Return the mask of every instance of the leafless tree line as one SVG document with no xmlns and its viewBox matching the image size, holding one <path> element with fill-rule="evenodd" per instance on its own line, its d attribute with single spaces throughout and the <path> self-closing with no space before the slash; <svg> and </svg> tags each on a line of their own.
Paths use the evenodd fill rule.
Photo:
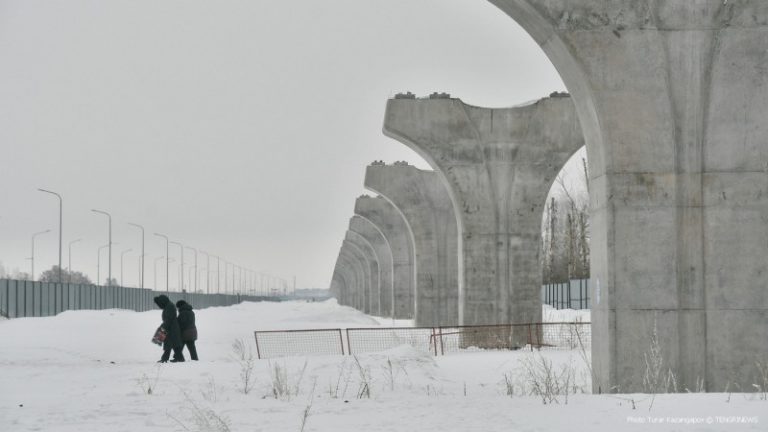
<svg viewBox="0 0 768 432">
<path fill-rule="evenodd" d="M 540 257 L 543 283 L 558 283 L 565 282 L 571 279 L 589 279 L 590 262 L 589 191 L 586 160 L 582 159 L 583 170 L 577 181 L 571 184 L 567 184 L 562 175 L 557 176 L 550 199 L 545 208 L 542 226 L 542 241 Z"/>
</svg>

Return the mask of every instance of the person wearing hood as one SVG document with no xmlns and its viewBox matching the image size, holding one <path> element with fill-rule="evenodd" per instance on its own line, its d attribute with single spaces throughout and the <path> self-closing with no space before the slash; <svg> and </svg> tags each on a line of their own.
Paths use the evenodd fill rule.
<svg viewBox="0 0 768 432">
<path fill-rule="evenodd" d="M 178 323 L 180 328 L 182 341 L 184 345 L 186 345 L 192 360 L 197 361 L 198 357 L 195 344 L 197 337 L 197 331 L 195 323 L 195 314 L 193 311 L 193 307 L 184 300 L 180 300 L 175 304 L 179 311 L 178 318 Z"/>
<path fill-rule="evenodd" d="M 163 310 L 162 315 L 162 326 L 166 331 L 167 335 L 163 345 L 164 352 L 159 362 L 164 363 L 168 361 L 170 357 L 171 349 L 175 353 L 171 362 L 184 362 L 183 350 L 183 344 L 181 338 L 181 333 L 179 325 L 177 321 L 177 314 L 175 306 L 166 295 L 160 295 L 154 298 L 154 302 Z"/>
</svg>

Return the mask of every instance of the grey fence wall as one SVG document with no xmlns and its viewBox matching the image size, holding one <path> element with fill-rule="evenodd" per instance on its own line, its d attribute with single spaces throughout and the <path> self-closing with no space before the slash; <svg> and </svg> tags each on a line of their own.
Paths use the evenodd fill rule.
<svg viewBox="0 0 768 432">
<path fill-rule="evenodd" d="M 160 294 L 167 294 L 173 302 L 183 299 L 198 309 L 215 306 L 229 306 L 245 301 L 278 301 L 278 298 L 225 294 L 206 294 L 171 292 L 125 287 L 51 283 L 0 279 L 0 314 L 8 318 L 52 316 L 67 310 L 79 310 L 122 309 L 133 310 L 138 312 L 157 309 L 153 299 Z"/>
<path fill-rule="evenodd" d="M 541 293 L 542 302 L 552 306 L 557 309 L 590 309 L 589 284 L 589 280 L 585 279 L 581 280 L 571 280 L 565 283 L 547 284 L 543 285 Z"/>
</svg>

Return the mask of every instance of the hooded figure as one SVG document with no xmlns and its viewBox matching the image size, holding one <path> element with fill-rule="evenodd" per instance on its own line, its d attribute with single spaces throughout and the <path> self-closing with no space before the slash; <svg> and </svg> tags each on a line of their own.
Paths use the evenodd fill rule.
<svg viewBox="0 0 768 432">
<path fill-rule="evenodd" d="M 175 304 L 179 311 L 178 318 L 178 322 L 181 332 L 181 339 L 186 346 L 190 354 L 191 359 L 197 361 L 198 359 L 195 343 L 197 339 L 197 331 L 195 323 L 195 314 L 192 306 L 183 300 L 180 300 Z"/>
<path fill-rule="evenodd" d="M 183 345 L 181 338 L 181 332 L 176 318 L 176 308 L 166 295 L 160 295 L 154 298 L 154 302 L 163 310 L 162 315 L 162 327 L 166 330 L 167 335 L 163 345 L 164 352 L 159 362 L 167 362 L 170 356 L 171 349 L 175 352 L 172 362 L 183 362 L 184 359 L 182 351 Z"/>
</svg>

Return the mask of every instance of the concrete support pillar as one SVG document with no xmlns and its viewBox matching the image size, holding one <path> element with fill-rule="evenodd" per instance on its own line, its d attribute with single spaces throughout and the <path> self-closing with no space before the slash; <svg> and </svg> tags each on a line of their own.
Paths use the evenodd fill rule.
<svg viewBox="0 0 768 432">
<path fill-rule="evenodd" d="M 424 157 L 445 180 L 459 221 L 462 244 L 460 255 L 464 283 L 459 302 L 460 321 L 466 325 L 541 322 L 541 270 L 539 262 L 542 216 L 547 195 L 555 178 L 572 154 L 585 144 L 572 101 L 568 96 L 556 96 L 517 108 L 491 109 L 470 106 L 455 98 L 427 99 L 393 99 L 388 101 L 384 124 L 384 134 L 400 141 Z"/>
<path fill-rule="evenodd" d="M 595 390 L 643 391 L 644 358 L 656 333 L 664 359 L 663 368 L 675 373 L 678 389 L 694 389 L 701 379 L 707 391 L 723 391 L 728 384 L 748 388 L 754 380 L 756 358 L 768 357 L 768 292 L 766 288 L 768 231 L 768 92 L 768 2 L 762 0 L 663 0 L 654 2 L 577 0 L 490 0 L 529 32 L 556 66 L 574 99 L 587 143 L 591 177 L 592 349 Z"/>
<path fill-rule="evenodd" d="M 346 234 L 345 240 L 355 247 L 365 263 L 367 276 L 369 280 L 363 293 L 363 307 L 361 310 L 367 314 L 372 314 L 374 310 L 378 307 L 378 302 L 380 286 L 379 264 L 373 247 L 359 234 L 349 229 Z"/>
<path fill-rule="evenodd" d="M 364 293 L 370 280 L 366 275 L 365 270 L 367 266 L 359 255 L 349 245 L 344 245 L 340 257 L 342 262 L 344 273 L 349 288 L 345 297 L 348 299 L 346 305 L 362 311 L 363 303 Z"/>
<path fill-rule="evenodd" d="M 379 194 L 399 209 L 412 233 L 415 247 L 417 282 L 415 301 L 415 321 L 418 326 L 453 325 L 458 324 L 458 299 L 459 291 L 458 268 L 458 237 L 456 219 L 450 198 L 442 181 L 435 172 L 421 170 L 403 163 L 388 166 L 379 164 L 370 165 L 367 169 L 365 179 L 365 187 Z"/>
<path fill-rule="evenodd" d="M 416 285 L 416 276 L 414 258 L 414 246 L 413 239 L 405 220 L 399 210 L 383 197 L 374 197 L 364 196 L 357 199 L 355 206 L 355 214 L 367 220 L 378 228 L 383 233 L 391 249 L 393 264 L 393 293 L 391 301 L 393 308 L 394 319 L 412 319 L 414 315 L 414 293 Z"/>
<path fill-rule="evenodd" d="M 340 304 L 347 306 L 354 307 L 354 293 L 357 288 L 357 275 L 354 267 L 344 256 L 339 256 L 336 267 L 336 271 L 342 281 L 340 299 Z"/>
<path fill-rule="evenodd" d="M 393 261 L 391 249 L 387 240 L 379 229 L 369 221 L 359 216 L 354 216 L 350 222 L 350 230 L 358 234 L 364 238 L 373 249 L 378 263 L 379 277 L 379 290 L 378 297 L 373 299 L 373 303 L 372 313 L 377 316 L 384 317 L 392 317 L 392 311 L 391 303 L 393 292 Z"/>
</svg>

